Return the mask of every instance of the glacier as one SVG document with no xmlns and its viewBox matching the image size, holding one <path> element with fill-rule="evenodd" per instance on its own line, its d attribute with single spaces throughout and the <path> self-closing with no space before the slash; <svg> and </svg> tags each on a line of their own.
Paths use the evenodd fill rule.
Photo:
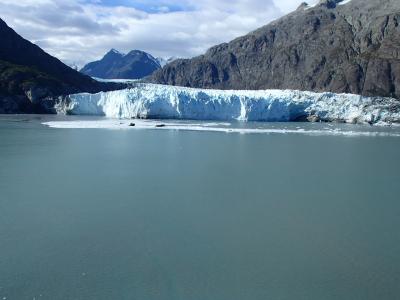
<svg viewBox="0 0 400 300">
<path fill-rule="evenodd" d="M 92 94 L 84 93 L 70 95 L 62 101 L 56 104 L 57 113 L 76 115 L 89 115 L 104 116 L 112 118 L 169 119 L 244 121 L 285 122 L 292 121 L 331 121 L 351 123 L 386 124 L 400 123 L 400 101 L 392 98 L 370 97 L 350 94 L 320 93 L 291 90 L 210 90 L 142 83 L 138 83 L 129 89 Z"/>
</svg>

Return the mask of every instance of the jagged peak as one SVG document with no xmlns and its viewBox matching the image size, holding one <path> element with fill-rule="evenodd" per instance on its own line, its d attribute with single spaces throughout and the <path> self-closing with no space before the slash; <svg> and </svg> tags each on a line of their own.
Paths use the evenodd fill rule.
<svg viewBox="0 0 400 300">
<path fill-rule="evenodd" d="M 129 51 L 127 55 L 138 54 L 148 54 L 144 51 L 135 49 L 130 51 Z"/>
<path fill-rule="evenodd" d="M 105 55 L 110 54 L 115 54 L 123 56 L 126 55 L 122 53 L 114 48 L 113 48 Z"/>
<path fill-rule="evenodd" d="M 135 49 L 135 50 L 130 51 L 127 55 L 127 56 L 132 55 L 139 55 L 137 54 L 144 56 L 145 56 L 150 60 L 154 61 L 157 65 L 158 63 L 157 59 L 150 54 L 144 51 Z"/>
</svg>

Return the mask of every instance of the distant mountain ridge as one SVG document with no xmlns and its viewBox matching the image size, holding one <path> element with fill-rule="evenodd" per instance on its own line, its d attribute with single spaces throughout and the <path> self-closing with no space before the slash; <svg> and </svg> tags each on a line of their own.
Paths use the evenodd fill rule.
<svg viewBox="0 0 400 300">
<path fill-rule="evenodd" d="M 159 61 L 151 55 L 143 51 L 137 50 L 131 50 L 128 54 L 124 54 L 112 48 L 101 60 L 89 63 L 79 71 L 90 76 L 105 79 L 140 79 L 150 75 L 155 71 L 161 68 Z"/>
<path fill-rule="evenodd" d="M 212 47 L 203 55 L 190 59 L 176 60 L 153 74 L 149 80 L 150 82 L 188 87 L 226 89 L 290 89 L 320 92 L 329 91 L 339 93 L 351 93 L 369 96 L 382 96 L 400 98 L 400 0 L 322 0 L 316 5 L 311 7 L 304 3 L 294 12 L 233 41 Z"/>
<path fill-rule="evenodd" d="M 67 66 L 57 59 L 46 53 L 42 49 L 21 37 L 0 18 L 0 35 L 1 39 L 0 48 L 0 113 L 16 113 L 47 112 L 47 108 L 43 104 L 42 100 L 57 97 L 55 96 L 81 92 L 93 92 L 105 91 L 118 88 L 119 85 L 102 83 L 96 81 L 89 77 L 78 72 Z"/>
</svg>

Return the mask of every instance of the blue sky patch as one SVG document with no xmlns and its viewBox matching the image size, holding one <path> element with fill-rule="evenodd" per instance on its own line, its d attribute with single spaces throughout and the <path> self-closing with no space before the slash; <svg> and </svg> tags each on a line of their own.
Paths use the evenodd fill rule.
<svg viewBox="0 0 400 300">
<path fill-rule="evenodd" d="M 97 1 L 89 0 L 85 0 L 85 2 L 95 3 L 99 5 L 110 6 L 122 6 L 131 7 L 143 11 L 150 13 L 170 12 L 185 11 L 191 11 L 190 7 L 184 4 L 178 3 L 172 3 L 172 1 L 148 0 L 103 0 Z"/>
</svg>

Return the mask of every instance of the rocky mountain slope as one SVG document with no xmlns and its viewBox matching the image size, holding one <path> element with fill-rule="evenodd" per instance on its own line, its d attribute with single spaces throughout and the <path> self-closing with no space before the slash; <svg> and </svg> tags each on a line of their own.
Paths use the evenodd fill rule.
<svg viewBox="0 0 400 300">
<path fill-rule="evenodd" d="M 153 74 L 149 81 L 157 83 L 204 88 L 233 89 L 293 89 L 315 91 L 345 92 L 373 96 L 388 96 L 400 98 L 400 0 L 322 0 L 316 6 L 311 7 L 304 3 L 294 12 L 255 31 L 234 40 L 211 48 L 203 55 L 192 59 L 175 61 Z"/>
<path fill-rule="evenodd" d="M 0 113 L 19 113 L 48 112 L 52 105 L 47 106 L 45 99 L 50 100 L 57 96 L 73 93 L 82 92 L 96 92 L 117 89 L 120 85 L 100 83 L 87 76 L 80 73 L 67 66 L 57 59 L 51 56 L 35 45 L 24 39 L 8 26 L 4 21 L 0 19 L 0 35 L 1 39 L 0 48 Z"/>
<path fill-rule="evenodd" d="M 99 60 L 88 64 L 81 69 L 81 72 L 87 75 L 104 79 L 140 79 L 152 74 L 155 71 L 162 68 L 156 58 L 145 52 L 137 50 L 134 50 L 125 55 L 112 48 L 101 60 Z"/>
</svg>

